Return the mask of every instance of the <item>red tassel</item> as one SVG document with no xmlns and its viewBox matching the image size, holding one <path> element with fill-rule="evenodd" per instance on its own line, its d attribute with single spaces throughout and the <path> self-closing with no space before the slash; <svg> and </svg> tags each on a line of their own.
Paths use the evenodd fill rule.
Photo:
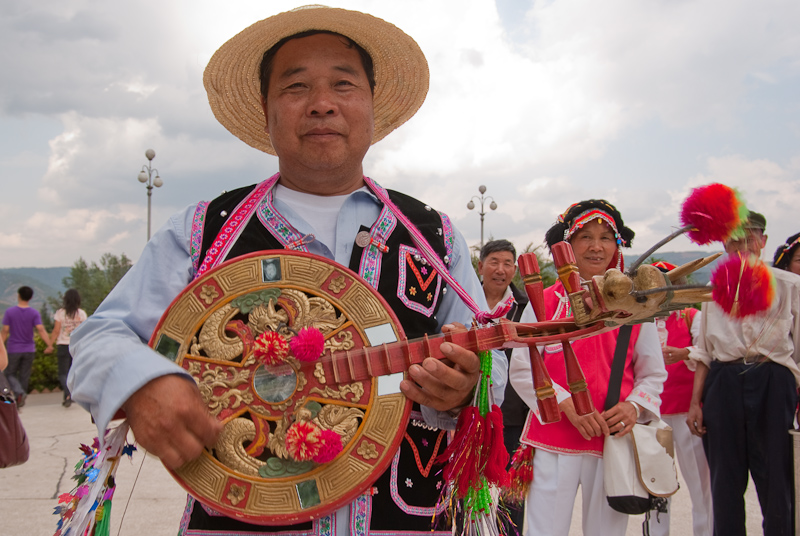
<svg viewBox="0 0 800 536">
<path fill-rule="evenodd" d="M 529 486 L 533 479 L 533 470 L 532 466 L 534 453 L 534 449 L 528 445 L 520 444 L 512 457 L 509 473 L 509 484 L 503 488 L 502 493 L 503 499 L 510 504 L 523 504 L 527 497 Z"/>
<path fill-rule="evenodd" d="M 480 415 L 477 407 L 471 406 L 463 409 L 459 417 L 454 438 L 442 454 L 436 459 L 436 463 L 447 464 L 443 470 L 443 477 L 446 482 L 452 482 L 454 486 L 454 492 L 459 499 L 464 498 L 470 488 L 478 489 L 482 486 L 481 479 L 481 471 L 485 464 L 483 449 L 485 439 L 486 423 Z"/>
<path fill-rule="evenodd" d="M 693 189 L 682 205 L 680 218 L 683 226 L 691 225 L 695 228 L 686 233 L 691 240 L 700 245 L 704 245 L 716 241 L 725 242 L 729 237 L 741 234 L 741 225 L 746 219 L 749 212 L 742 201 L 737 191 L 723 184 L 715 183 Z"/>
<path fill-rule="evenodd" d="M 494 405 L 491 410 L 487 415 L 487 420 L 490 427 L 487 434 L 486 465 L 484 475 L 489 483 L 501 487 L 508 485 L 509 477 L 506 467 L 508 464 L 509 456 L 504 444 L 502 412 L 499 406 Z"/>
<path fill-rule="evenodd" d="M 772 303 L 775 293 L 774 277 L 764 262 L 752 255 L 737 255 L 730 256 L 718 265 L 712 274 L 711 281 L 713 287 L 712 296 L 714 300 L 726 313 L 735 318 L 742 318 L 768 310 Z"/>
</svg>

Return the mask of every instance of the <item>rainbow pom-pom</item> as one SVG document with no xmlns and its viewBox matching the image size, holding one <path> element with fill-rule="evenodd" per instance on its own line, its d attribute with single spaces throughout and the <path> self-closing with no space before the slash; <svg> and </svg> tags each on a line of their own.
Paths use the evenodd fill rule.
<svg viewBox="0 0 800 536">
<path fill-rule="evenodd" d="M 715 183 L 693 189 L 682 205 L 680 218 L 683 226 L 694 226 L 686 234 L 692 241 L 700 245 L 704 245 L 716 241 L 722 242 L 732 237 L 743 236 L 742 224 L 747 218 L 749 212 L 737 191 L 723 184 Z"/>
<path fill-rule="evenodd" d="M 735 318 L 741 318 L 766 311 L 771 305 L 775 295 L 775 287 L 774 278 L 769 268 L 764 262 L 752 255 L 731 255 L 717 266 L 712 274 L 711 281 L 713 287 L 712 296 L 714 300 L 726 313 Z"/>
</svg>

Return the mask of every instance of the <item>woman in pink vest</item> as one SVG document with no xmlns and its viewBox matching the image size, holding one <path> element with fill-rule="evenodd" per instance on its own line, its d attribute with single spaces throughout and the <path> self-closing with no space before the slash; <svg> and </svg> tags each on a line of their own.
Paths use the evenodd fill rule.
<svg viewBox="0 0 800 536">
<path fill-rule="evenodd" d="M 625 536 L 628 516 L 608 507 L 603 481 L 603 438 L 610 433 L 625 435 L 639 422 L 647 422 L 659 416 L 660 395 L 666 375 L 657 332 L 653 323 L 634 326 L 628 348 L 619 402 L 607 411 L 578 416 L 569 393 L 563 386 L 567 385 L 562 346 L 558 344 L 542 347 L 544 362 L 554 382 L 562 417 L 559 422 L 545 425 L 540 422 L 537 409 L 530 410 L 520 442 L 534 448 L 532 481 L 527 499 L 527 534 L 538 536 L 568 536 L 575 499 L 579 487 L 582 492 L 582 516 L 583 534 L 587 536 Z M 624 226 L 621 215 L 613 205 L 603 200 L 589 200 L 571 205 L 547 233 L 546 240 L 549 247 L 561 241 L 568 241 L 572 246 L 582 281 L 603 275 L 608 268 L 623 269 L 620 247 L 629 247 L 635 232 Z M 595 408 L 604 408 L 618 329 L 574 342 L 572 346 L 583 370 Z M 528 349 L 514 349 L 509 380 L 529 407 L 538 408 L 532 382 Z M 572 317 L 567 294 L 559 281 L 544 293 L 547 319 Z M 522 317 L 523 322 L 535 321 L 535 316 L 529 305 Z"/>
<path fill-rule="evenodd" d="M 661 398 L 662 402 L 661 411 L 662 419 L 673 428 L 674 445 L 682 477 L 692 500 L 693 536 L 711 536 L 713 532 L 712 504 L 709 469 L 701 438 L 693 435 L 686 424 L 686 415 L 689 411 L 694 379 L 694 366 L 689 359 L 689 352 L 700 331 L 700 310 L 688 308 L 681 311 L 674 311 L 666 318 L 659 318 L 656 322 L 668 375 Z M 650 536 L 667 536 L 670 531 L 669 511 L 650 517 Z M 652 264 L 665 272 L 677 268 L 673 264 L 661 261 Z"/>
</svg>

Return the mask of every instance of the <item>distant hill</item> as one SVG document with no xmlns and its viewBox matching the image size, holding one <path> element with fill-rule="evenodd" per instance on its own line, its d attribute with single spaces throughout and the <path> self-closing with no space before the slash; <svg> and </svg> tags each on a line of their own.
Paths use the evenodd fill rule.
<svg viewBox="0 0 800 536">
<path fill-rule="evenodd" d="M 59 294 L 67 290 L 63 287 L 62 280 L 70 274 L 71 267 L 36 268 L 29 267 L 27 268 L 10 268 L 0 269 L 0 315 L 9 307 L 16 305 L 17 301 L 17 289 L 22 286 L 30 286 L 34 291 L 34 297 L 30 304 L 39 310 L 49 297 L 58 298 Z"/>
</svg>

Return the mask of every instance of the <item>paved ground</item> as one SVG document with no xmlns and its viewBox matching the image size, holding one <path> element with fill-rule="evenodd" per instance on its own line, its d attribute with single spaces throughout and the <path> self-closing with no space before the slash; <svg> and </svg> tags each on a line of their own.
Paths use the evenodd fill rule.
<svg viewBox="0 0 800 536">
<path fill-rule="evenodd" d="M 72 477 L 74 466 L 81 457 L 78 447 L 81 442 L 88 444 L 97 433 L 86 411 L 75 405 L 69 408 L 61 407 L 61 393 L 31 395 L 21 414 L 31 445 L 31 459 L 22 466 L 0 470 L 0 536 L 47 536 L 53 534 L 57 519 L 52 513 L 59 494 L 69 491 L 73 486 Z M 111 534 L 117 536 L 175 536 L 183 509 L 186 495 L 163 468 L 158 459 L 136 452 L 132 461 L 123 463 L 117 473 L 118 488 L 114 498 Z M 691 536 L 691 505 L 686 490 L 680 490 L 673 499 L 672 536 Z M 747 494 L 748 516 L 748 535 L 761 534 L 761 517 L 752 485 Z M 641 526 L 642 516 L 631 516 L 626 536 L 636 536 L 642 533 Z M 570 536 L 580 536 L 580 505 L 578 500 Z"/>
</svg>

